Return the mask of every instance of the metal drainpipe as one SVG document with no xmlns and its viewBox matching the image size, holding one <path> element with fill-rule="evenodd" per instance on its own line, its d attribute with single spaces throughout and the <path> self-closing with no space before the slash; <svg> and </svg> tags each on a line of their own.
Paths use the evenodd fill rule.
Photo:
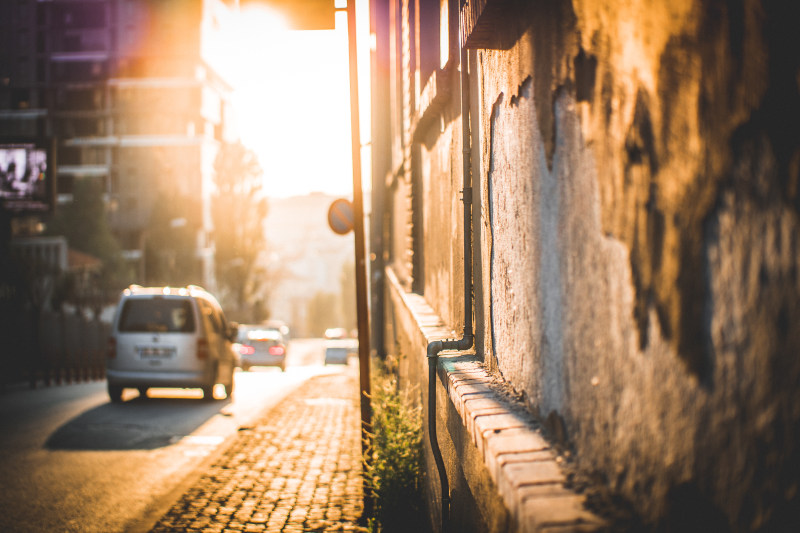
<svg viewBox="0 0 800 533">
<path fill-rule="evenodd" d="M 436 463 L 440 481 L 442 499 L 441 518 L 441 532 L 447 533 L 449 525 L 450 492 L 446 469 L 438 443 L 436 428 L 436 384 L 439 353 L 444 350 L 464 351 L 472 348 L 474 338 L 472 324 L 473 319 L 472 306 L 472 197 L 469 116 L 469 97 L 466 48 L 462 48 L 460 59 L 461 64 L 460 81 L 461 90 L 463 186 L 462 194 L 464 237 L 463 241 L 464 253 L 464 325 L 462 338 L 432 341 L 427 348 L 427 356 L 429 368 L 428 409 L 428 429 L 431 449 Z"/>
</svg>

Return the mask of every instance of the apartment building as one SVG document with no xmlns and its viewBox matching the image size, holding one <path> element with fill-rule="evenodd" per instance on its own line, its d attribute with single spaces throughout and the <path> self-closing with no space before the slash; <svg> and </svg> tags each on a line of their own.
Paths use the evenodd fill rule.
<svg viewBox="0 0 800 533">
<path fill-rule="evenodd" d="M 127 258 L 138 266 L 141 278 L 146 276 L 144 255 L 152 212 L 159 197 L 171 197 L 177 204 L 192 205 L 188 212 L 175 215 L 192 239 L 197 279 L 213 288 L 213 231 L 209 206 L 213 162 L 220 143 L 230 136 L 231 89 L 210 60 L 208 45 L 216 39 L 232 10 L 238 9 L 238 1 L 210 0 L 194 1 L 172 0 L 8 0 L 0 6 L 0 136 L 14 140 L 56 137 L 59 202 L 69 202 L 74 180 L 95 178 L 104 184 L 112 229 L 122 244 Z"/>
</svg>

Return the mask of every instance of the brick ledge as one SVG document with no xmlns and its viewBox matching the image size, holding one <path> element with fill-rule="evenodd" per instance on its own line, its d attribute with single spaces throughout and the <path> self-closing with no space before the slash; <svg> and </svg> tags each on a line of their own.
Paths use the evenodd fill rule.
<svg viewBox="0 0 800 533">
<path fill-rule="evenodd" d="M 565 487 L 566 478 L 559 465 L 556 454 L 540 432 L 533 428 L 529 420 L 512 409 L 489 385 L 491 377 L 479 364 L 475 356 L 443 356 L 439 360 L 438 376 L 484 463 L 519 531 L 523 533 L 542 532 L 590 532 L 602 529 L 606 523 L 585 508 L 585 497 Z M 443 322 L 421 295 L 405 291 L 389 266 L 386 270 L 390 290 L 400 297 L 404 305 L 428 343 L 447 337 Z"/>
</svg>

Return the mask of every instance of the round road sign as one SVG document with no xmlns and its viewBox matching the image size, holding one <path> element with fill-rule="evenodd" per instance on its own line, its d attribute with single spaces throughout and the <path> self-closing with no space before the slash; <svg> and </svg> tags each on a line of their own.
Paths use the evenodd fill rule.
<svg viewBox="0 0 800 533">
<path fill-rule="evenodd" d="M 331 228 L 336 234 L 344 235 L 348 233 L 353 229 L 354 219 L 354 213 L 352 203 L 345 199 L 338 199 L 332 202 L 328 212 L 328 221 Z"/>
</svg>

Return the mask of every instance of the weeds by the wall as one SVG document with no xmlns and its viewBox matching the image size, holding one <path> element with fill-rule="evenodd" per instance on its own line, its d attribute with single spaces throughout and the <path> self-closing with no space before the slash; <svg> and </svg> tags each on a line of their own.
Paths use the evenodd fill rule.
<svg viewBox="0 0 800 533">
<path fill-rule="evenodd" d="M 374 533 L 420 532 L 429 531 L 427 513 L 423 496 L 423 487 L 422 416 L 421 407 L 413 402 L 407 391 L 398 391 L 396 378 L 381 365 L 376 363 L 377 369 L 372 387 L 373 430 L 369 458 L 365 465 L 365 475 L 373 496 L 373 516 L 369 517 L 370 530 Z"/>
</svg>

